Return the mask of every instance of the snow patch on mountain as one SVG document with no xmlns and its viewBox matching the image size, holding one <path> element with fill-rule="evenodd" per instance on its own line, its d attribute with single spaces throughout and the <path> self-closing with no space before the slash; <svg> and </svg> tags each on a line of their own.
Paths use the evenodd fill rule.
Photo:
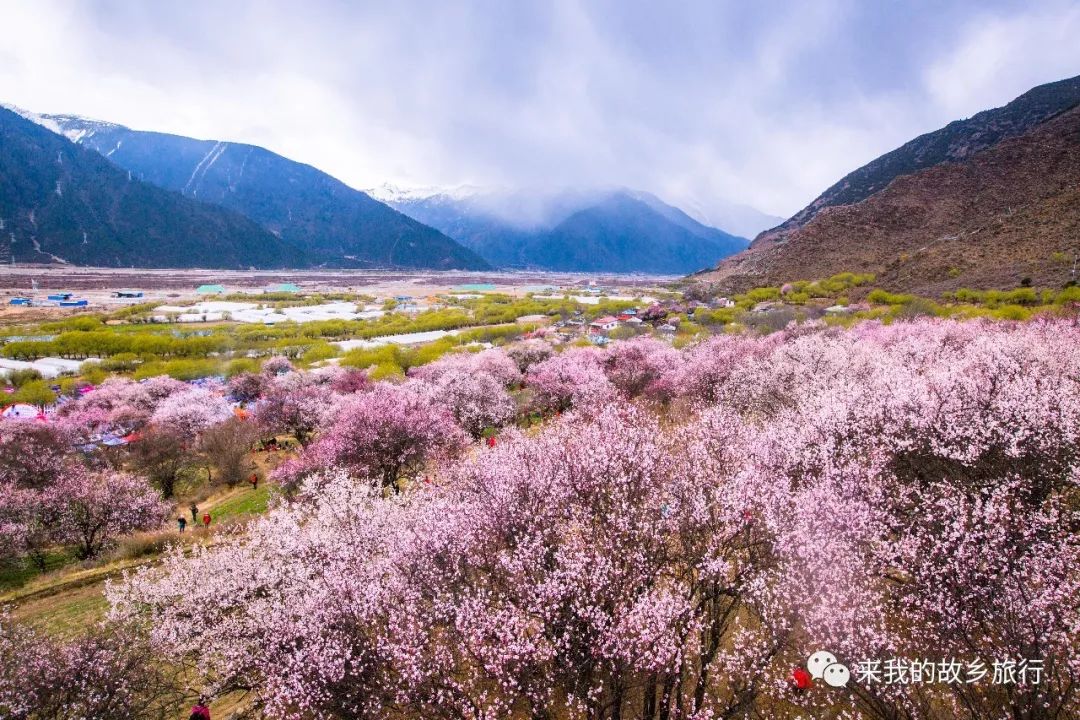
<svg viewBox="0 0 1080 720">
<path fill-rule="evenodd" d="M 78 144 L 90 138 L 98 131 L 109 128 L 122 127 L 113 123 L 101 121 L 77 115 L 66 115 L 42 114 L 23 109 L 10 104 L 0 103 L 1 107 L 16 113 L 24 118 L 41 126 Z"/>
<path fill-rule="evenodd" d="M 387 203 L 423 200 L 439 196 L 443 196 L 449 199 L 462 200 L 482 194 L 488 191 L 478 186 L 464 184 L 455 186 L 407 186 L 387 182 L 375 187 L 362 190 L 374 199 Z"/>
<path fill-rule="evenodd" d="M 59 124 L 50 118 L 46 116 L 29 111 L 16 106 L 5 103 L 0 103 L 0 107 L 4 108 L 21 116 L 25 119 L 35 123 L 59 135 L 64 135 L 63 131 Z"/>
</svg>

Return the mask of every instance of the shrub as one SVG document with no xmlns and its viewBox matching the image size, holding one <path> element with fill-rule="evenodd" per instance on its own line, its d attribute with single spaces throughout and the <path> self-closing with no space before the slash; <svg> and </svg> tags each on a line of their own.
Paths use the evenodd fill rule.
<svg viewBox="0 0 1080 720">
<path fill-rule="evenodd" d="M 259 373 L 260 369 L 258 361 L 253 358 L 237 358 L 228 362 L 225 371 L 225 377 L 230 378 L 246 373 L 255 374 Z"/>
<path fill-rule="evenodd" d="M 42 408 L 52 404 L 56 401 L 57 397 L 56 393 L 52 390 L 49 384 L 42 380 L 30 380 L 24 382 L 11 397 L 16 402 L 27 404 Z"/>
<path fill-rule="evenodd" d="M 911 319 L 919 317 L 937 317 L 942 316 L 946 313 L 943 308 L 931 300 L 919 297 L 913 297 L 901 304 L 891 304 L 891 313 L 894 317 L 907 319 Z"/>
<path fill-rule="evenodd" d="M 100 367 L 104 370 L 115 372 L 128 372 L 133 370 L 142 362 L 137 354 L 128 352 L 130 353 L 119 353 L 113 356 L 100 361 Z"/>
<path fill-rule="evenodd" d="M 874 289 L 867 295 L 867 299 L 870 303 L 893 305 L 901 305 L 913 302 L 916 299 L 914 295 L 891 293 L 881 289 Z"/>
<path fill-rule="evenodd" d="M 1059 305 L 1069 303 L 1080 303 L 1080 286 L 1071 286 L 1060 291 L 1054 296 L 1053 303 Z"/>
<path fill-rule="evenodd" d="M 1030 319 L 1032 311 L 1019 305 L 1002 305 L 992 311 L 992 316 L 997 319 L 1006 320 L 1012 320 L 1017 321 Z"/>
<path fill-rule="evenodd" d="M 31 368 L 25 368 L 12 370 L 6 375 L 6 379 L 9 384 L 17 388 L 21 387 L 28 382 L 37 381 L 41 381 L 43 378 L 40 372 Z"/>
<path fill-rule="evenodd" d="M 781 297 L 780 289 L 775 287 L 762 287 L 755 288 L 745 293 L 745 298 L 754 303 L 775 300 L 779 300 Z"/>
</svg>

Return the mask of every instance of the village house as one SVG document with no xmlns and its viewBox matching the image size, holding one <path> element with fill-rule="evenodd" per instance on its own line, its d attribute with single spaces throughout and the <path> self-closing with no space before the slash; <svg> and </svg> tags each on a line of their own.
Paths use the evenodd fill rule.
<svg viewBox="0 0 1080 720">
<path fill-rule="evenodd" d="M 619 321 L 615 316 L 603 316 L 590 323 L 590 329 L 594 331 L 609 332 L 617 327 L 618 327 Z"/>
</svg>

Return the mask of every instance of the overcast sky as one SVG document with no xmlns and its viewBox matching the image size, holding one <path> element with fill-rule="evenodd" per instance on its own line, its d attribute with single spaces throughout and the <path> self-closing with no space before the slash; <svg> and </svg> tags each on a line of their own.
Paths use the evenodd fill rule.
<svg viewBox="0 0 1080 720">
<path fill-rule="evenodd" d="M 0 100 L 39 112 L 82 114 L 144 129 L 258 144 L 331 173 L 357 188 L 390 183 L 501 186 L 621 185 L 648 190 L 675 202 L 731 201 L 789 216 L 847 172 L 924 131 L 1006 102 L 1034 85 L 1080 74 L 1080 2 L 915 1 L 695 2 L 571 1 L 297 2 L 175 2 L 0 0 Z"/>
</svg>

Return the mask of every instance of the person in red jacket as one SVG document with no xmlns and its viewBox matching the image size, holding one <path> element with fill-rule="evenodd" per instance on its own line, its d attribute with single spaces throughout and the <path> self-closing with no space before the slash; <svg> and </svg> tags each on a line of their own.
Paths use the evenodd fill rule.
<svg viewBox="0 0 1080 720">
<path fill-rule="evenodd" d="M 211 720 L 210 710 L 204 698 L 199 698 L 198 702 L 192 708 L 189 718 L 189 720 Z"/>
<path fill-rule="evenodd" d="M 249 479 L 250 484 L 251 483 L 253 490 L 257 490 L 258 476 L 256 473 L 252 473 Z"/>
<path fill-rule="evenodd" d="M 205 512 L 202 518 L 204 527 L 208 528 L 211 522 L 211 516 L 209 512 Z"/>
</svg>

